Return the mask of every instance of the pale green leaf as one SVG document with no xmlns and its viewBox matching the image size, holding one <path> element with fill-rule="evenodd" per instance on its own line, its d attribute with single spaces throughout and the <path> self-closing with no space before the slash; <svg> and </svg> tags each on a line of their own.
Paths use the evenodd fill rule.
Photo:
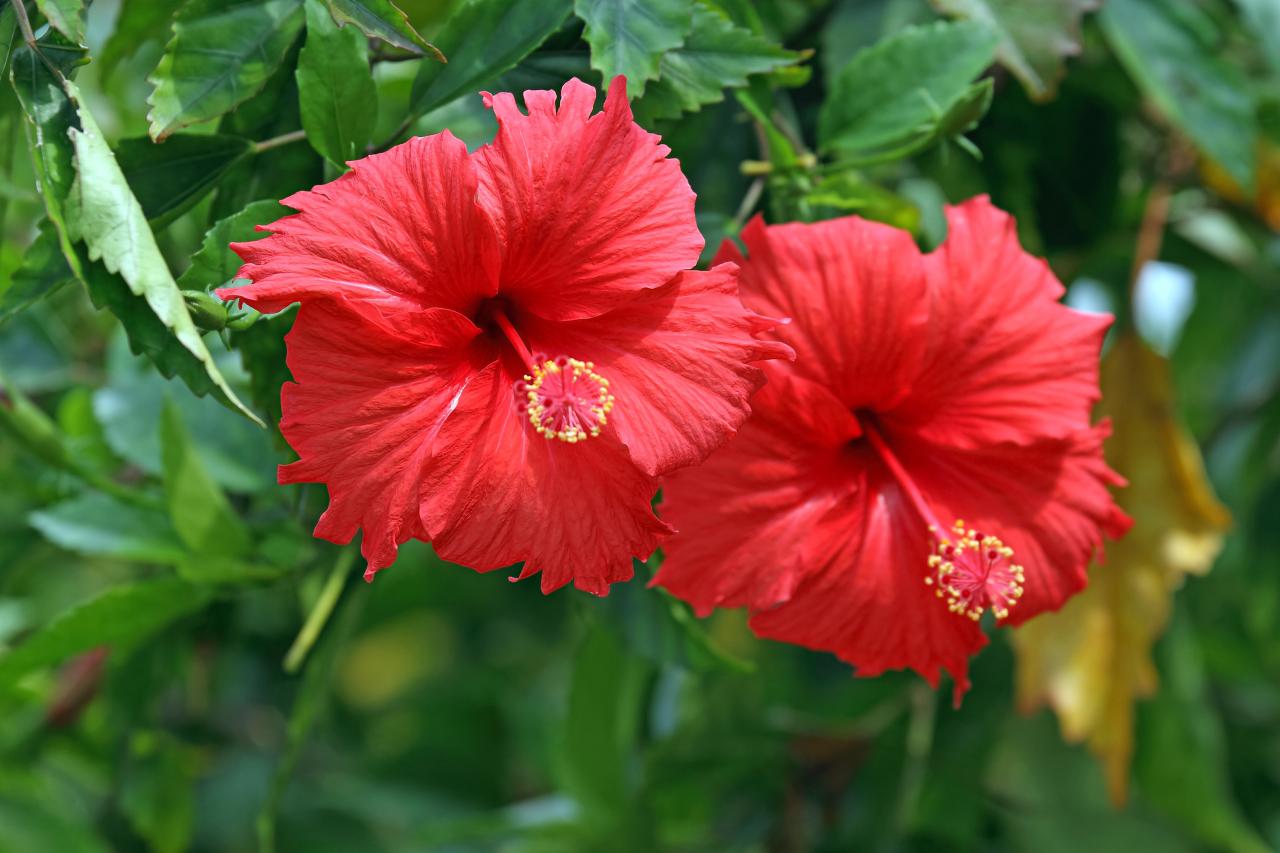
<svg viewBox="0 0 1280 853">
<path fill-rule="evenodd" d="M 768 72 L 801 61 L 806 54 L 787 50 L 734 24 L 716 12 L 701 5 L 695 5 L 691 29 L 682 46 L 665 54 L 660 61 L 658 79 L 649 85 L 646 96 L 637 103 L 637 114 L 646 119 L 679 117 L 680 113 L 699 110 L 705 105 L 722 101 L 725 89 L 746 85 L 748 76 Z"/>
<path fill-rule="evenodd" d="M 959 103 L 980 99 L 972 82 L 993 60 L 999 37 L 985 26 L 970 22 L 939 22 L 928 26 L 908 28 L 856 54 L 837 75 L 832 91 L 824 103 L 819 119 L 819 142 L 823 149 L 861 158 L 899 149 L 936 135 L 946 116 Z"/>
<path fill-rule="evenodd" d="M 78 175 L 67 201 L 69 230 L 73 238 L 85 242 L 89 261 L 101 261 L 107 273 L 118 274 L 133 295 L 143 298 L 154 315 L 182 346 L 202 364 L 209 379 L 222 396 L 252 420 L 260 423 L 255 415 L 240 402 L 218 369 L 191 317 L 148 225 L 141 206 L 132 193 L 90 112 L 82 107 L 77 110 L 81 129 L 72 128 L 71 135 Z M 72 103 L 79 104 L 78 92 L 74 84 L 67 80 L 65 88 Z"/>
<path fill-rule="evenodd" d="M 85 44 L 85 5 L 83 0 L 36 0 L 36 6 L 52 26 L 74 43 Z"/>
<path fill-rule="evenodd" d="M 250 533 L 208 471 L 196 448 L 192 443 L 176 406 L 167 400 L 161 415 L 160 428 L 164 482 L 170 517 L 178 536 L 191 552 L 201 559 L 236 558 L 248 553 L 251 545 Z"/>
<path fill-rule="evenodd" d="M 1188 135 L 1205 154 L 1228 171 L 1244 188 L 1251 189 L 1254 184 L 1257 129 L 1254 106 L 1247 80 L 1240 66 L 1221 55 L 1212 36 L 1215 23 L 1194 5 L 1166 0 L 1110 0 L 1099 14 L 1103 29 L 1117 56 L 1143 92 L 1170 121 Z"/>
<path fill-rule="evenodd" d="M 628 94 L 633 98 L 643 95 L 646 82 L 659 74 L 659 61 L 663 54 L 681 45 L 692 26 L 692 9 L 689 0 L 575 0 L 575 13 L 586 25 L 584 37 L 591 47 L 591 66 L 600 72 L 607 86 L 617 74 L 627 77 Z"/>
<path fill-rule="evenodd" d="M 174 577 L 163 577 L 117 586 L 65 612 L 38 630 L 22 644 L 0 657 L 0 689 L 6 688 L 31 671 L 58 663 L 74 655 L 103 645 L 118 646 L 137 642 L 161 630 L 175 621 L 204 607 L 209 595 L 202 589 Z"/>
<path fill-rule="evenodd" d="M 997 59 L 1018 77 L 1033 100 L 1047 100 L 1055 95 L 1058 82 L 1065 72 L 1065 58 L 1077 55 L 1081 48 L 1080 26 L 1083 15 L 1098 8 L 1101 0 L 933 0 L 943 12 L 984 24 L 999 34 L 1000 40 L 996 54 Z"/>
<path fill-rule="evenodd" d="M 406 14 L 389 0 L 326 0 L 333 19 L 340 25 L 351 23 L 360 29 L 367 37 L 379 39 L 396 47 L 416 53 L 430 53 L 435 60 L 444 61 L 445 57 L 435 46 L 425 40 L 410 23 Z"/>
<path fill-rule="evenodd" d="M 89 493 L 30 514 L 29 521 L 47 539 L 62 548 L 80 554 L 151 563 L 177 564 L 189 556 L 167 518 L 160 511 L 131 505 L 104 495 Z"/>
<path fill-rule="evenodd" d="M 369 65 L 367 41 L 355 28 L 339 28 L 320 0 L 305 0 L 307 32 L 305 45 L 300 53 L 296 74 L 301 119 L 309 141 L 316 151 L 339 167 L 364 155 L 377 118 L 377 91 Z"/>
<path fill-rule="evenodd" d="M 192 0 L 182 7 L 173 22 L 173 34 L 157 67 L 148 78 L 154 88 L 148 100 L 151 138 L 161 141 L 178 129 L 223 115 L 261 90 L 286 56 L 303 26 L 302 0 Z"/>
</svg>

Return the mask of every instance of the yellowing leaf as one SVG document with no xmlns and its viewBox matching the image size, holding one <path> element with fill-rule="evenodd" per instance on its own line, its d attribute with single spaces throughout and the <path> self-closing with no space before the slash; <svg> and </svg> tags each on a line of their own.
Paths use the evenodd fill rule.
<svg viewBox="0 0 1280 853">
<path fill-rule="evenodd" d="M 1119 806 L 1126 798 L 1133 743 L 1134 702 L 1155 692 L 1158 682 L 1150 651 L 1169 620 L 1172 595 L 1187 574 L 1203 574 L 1211 568 L 1231 519 L 1208 484 L 1198 448 L 1176 419 L 1167 362 L 1131 335 L 1121 338 L 1104 361 L 1102 373 L 1103 403 L 1099 409 L 1113 420 L 1114 432 L 1105 449 L 1110 464 L 1130 481 L 1118 498 L 1135 523 L 1127 536 L 1110 547 L 1105 561 L 1092 567 L 1089 586 L 1057 612 L 1037 617 L 1013 634 L 1018 663 L 1018 701 L 1024 712 L 1047 702 L 1057 713 L 1066 740 L 1083 741 L 1104 764 L 1112 801 Z"/>
<path fill-rule="evenodd" d="M 1200 160 L 1200 174 L 1206 185 L 1223 198 L 1242 207 L 1252 207 L 1264 222 L 1276 233 L 1280 233 L 1280 145 L 1265 139 L 1259 139 L 1257 144 L 1256 177 L 1255 191 L 1251 194 L 1245 191 L 1235 179 L 1221 165 L 1207 158 Z"/>
</svg>

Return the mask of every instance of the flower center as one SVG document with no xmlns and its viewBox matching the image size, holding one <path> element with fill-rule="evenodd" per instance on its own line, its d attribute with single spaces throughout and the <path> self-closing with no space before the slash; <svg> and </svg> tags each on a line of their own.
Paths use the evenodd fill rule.
<svg viewBox="0 0 1280 853">
<path fill-rule="evenodd" d="M 977 620 L 989 609 L 1002 621 L 1024 593 L 1025 573 L 1022 566 L 1013 562 L 1013 551 L 998 538 L 967 527 L 962 520 L 957 520 L 949 530 L 952 538 L 947 537 L 920 490 L 891 449 L 873 421 L 865 418 L 859 420 L 869 443 L 899 485 L 918 514 L 925 522 L 933 539 L 925 583 L 936 587 L 936 596 L 945 599 L 950 612 Z"/>
<path fill-rule="evenodd" d="M 533 364 L 531 370 L 515 388 L 521 409 L 525 411 L 536 431 L 548 439 L 558 439 L 572 444 L 599 435 L 614 404 L 614 396 L 609 392 L 609 381 L 595 371 L 593 363 L 563 356 Z"/>
<path fill-rule="evenodd" d="M 949 611 L 978 620 L 989 607 L 998 619 L 1004 619 L 1023 593 L 1025 578 L 1023 567 L 1012 561 L 1014 551 L 995 536 L 984 534 L 966 526 L 962 520 L 957 520 L 950 531 L 955 541 L 945 537 L 935 528 L 930 529 L 937 539 L 934 552 L 928 559 L 928 565 L 934 572 L 924 579 L 927 585 L 935 585 L 938 598 L 946 598 Z"/>
</svg>

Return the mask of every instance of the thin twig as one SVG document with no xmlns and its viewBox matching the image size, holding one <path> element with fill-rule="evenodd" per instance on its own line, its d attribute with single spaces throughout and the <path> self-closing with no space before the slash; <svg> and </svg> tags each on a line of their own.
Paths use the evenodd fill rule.
<svg viewBox="0 0 1280 853">
<path fill-rule="evenodd" d="M 257 154 L 299 141 L 306 139 L 306 130 L 300 129 L 255 143 L 253 147 L 253 153 Z"/>
</svg>

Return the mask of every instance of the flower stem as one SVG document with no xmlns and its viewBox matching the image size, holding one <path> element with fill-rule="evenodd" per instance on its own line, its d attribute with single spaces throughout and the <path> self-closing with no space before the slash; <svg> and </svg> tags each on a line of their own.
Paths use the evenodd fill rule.
<svg viewBox="0 0 1280 853">
<path fill-rule="evenodd" d="M 348 545 L 339 555 L 324 585 L 303 626 L 284 659 L 283 668 L 288 674 L 294 674 L 300 669 L 310 651 L 315 644 L 338 602 L 355 559 L 357 551 L 354 545 Z"/>
</svg>

